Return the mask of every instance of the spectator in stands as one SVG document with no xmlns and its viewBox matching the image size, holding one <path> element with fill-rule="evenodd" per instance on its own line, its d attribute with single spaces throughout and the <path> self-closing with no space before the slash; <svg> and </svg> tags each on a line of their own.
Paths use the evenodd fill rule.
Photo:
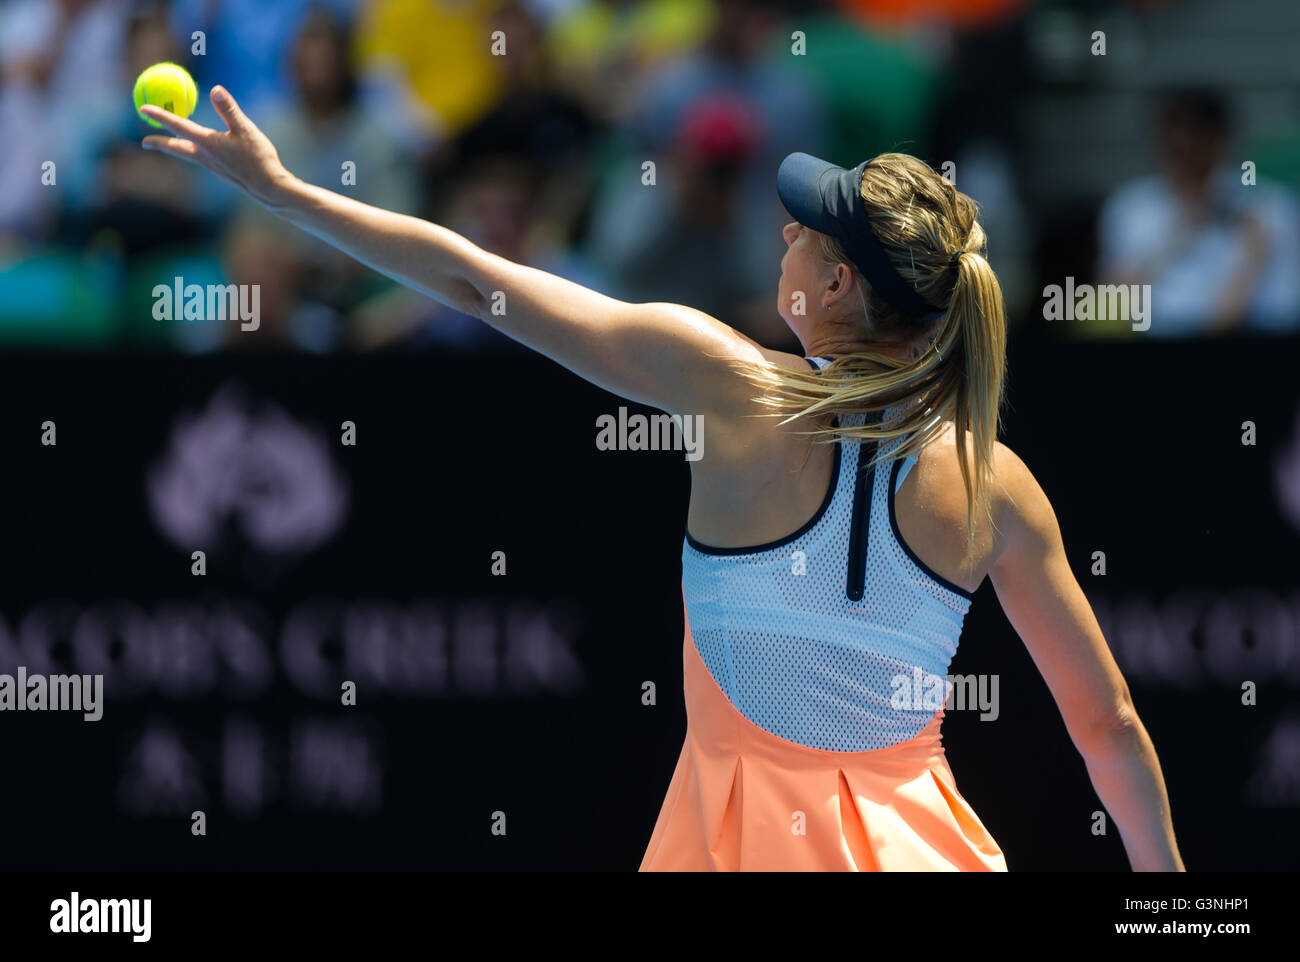
<svg viewBox="0 0 1300 962">
<path fill-rule="evenodd" d="M 460 0 L 454 3 L 425 0 L 366 0 L 357 23 L 357 51 L 365 94 L 404 134 L 412 147 L 424 149 L 459 133 L 497 103 L 501 93 L 500 56 L 493 56 L 490 21 L 503 0 Z M 506 57 L 510 48 L 506 37 Z"/>
<path fill-rule="evenodd" d="M 568 248 L 556 226 L 548 221 L 537 200 L 542 179 L 535 165 L 512 155 L 479 158 L 464 166 L 448 193 L 450 206 L 435 213 L 434 219 L 486 249 L 513 261 L 533 266 L 595 289 L 607 289 L 608 284 L 600 272 L 577 253 Z M 481 321 L 403 288 L 371 302 L 353 316 L 353 343 L 366 350 L 396 346 L 419 348 L 429 346 L 467 351 L 489 348 L 513 348 L 515 343 Z"/>
<path fill-rule="evenodd" d="M 265 109 L 263 126 L 287 167 L 303 180 L 349 194 L 366 203 L 389 209 L 417 213 L 420 207 L 414 158 L 390 138 L 384 128 L 372 119 L 357 99 L 357 84 L 349 58 L 351 35 L 348 24 L 320 9 L 305 18 L 288 52 L 294 100 L 285 106 Z M 256 206 L 246 204 L 238 230 L 245 243 L 260 243 L 259 230 L 274 237 L 283 258 L 290 258 L 302 310 L 287 312 L 284 325 L 277 329 L 289 343 L 316 351 L 339 347 L 346 335 L 346 316 L 367 297 L 388 289 L 390 285 L 360 264 L 300 231 L 290 230 Z M 229 255 L 228 263 L 244 263 L 244 259 Z"/>
<path fill-rule="evenodd" d="M 607 124 L 625 117 L 633 100 L 657 72 L 697 48 L 714 31 L 717 17 L 714 0 L 530 0 L 534 9 L 561 7 L 546 18 L 546 43 L 561 85 L 585 103 L 590 113 Z"/>
<path fill-rule="evenodd" d="M 719 94 L 699 99 L 683 117 L 670 154 L 660 157 L 653 186 L 642 183 L 639 169 L 628 168 L 623 174 L 636 188 L 615 192 L 595 218 L 591 249 L 614 278 L 614 295 L 634 302 L 668 300 L 686 304 L 729 322 L 754 329 L 746 312 L 755 302 L 763 313 L 776 316 L 770 273 L 781 258 L 768 260 L 754 254 L 755 239 L 742 175 L 758 148 L 761 127 L 745 101 Z"/>
<path fill-rule="evenodd" d="M 592 188 L 591 157 L 600 128 L 581 102 L 557 84 L 554 67 L 543 44 L 542 25 L 523 3 L 511 0 L 495 12 L 490 27 L 508 38 L 508 55 L 500 58 L 502 94 L 495 106 L 456 137 L 441 143 L 430 166 L 430 186 L 441 193 L 453 173 L 482 158 L 511 154 L 532 166 L 539 180 L 538 202 L 542 214 L 567 239 L 575 237 Z"/>
<path fill-rule="evenodd" d="M 778 164 L 790 151 L 817 149 L 824 139 L 825 127 L 820 98 L 802 72 L 792 68 L 786 47 L 780 42 L 781 6 L 773 0 L 719 0 L 715 20 L 703 46 L 666 65 L 649 77 L 624 118 L 625 129 L 639 149 L 652 149 L 669 144 L 680 128 L 684 116 L 699 99 L 712 94 L 726 94 L 746 103 L 751 113 L 762 122 L 762 133 L 752 157 L 754 173 L 762 182 L 766 194 L 772 194 L 771 180 Z"/>
<path fill-rule="evenodd" d="M 781 229 L 788 220 L 772 186 L 779 161 L 792 150 L 818 151 L 825 140 L 826 126 L 821 101 L 806 75 L 790 66 L 781 37 L 781 6 L 769 0 L 722 0 L 703 46 L 654 72 L 636 97 L 619 130 L 625 146 L 623 166 L 610 172 L 594 213 L 592 250 L 626 286 L 625 295 L 634 298 L 653 281 L 665 295 L 706 309 L 712 303 L 725 319 L 754 337 L 782 344 L 790 333 L 774 310 L 769 288 L 771 272 L 786 251 Z M 726 284 L 710 287 L 698 276 L 701 257 L 727 257 Z M 656 190 L 641 185 L 640 168 L 645 160 L 667 156 Z M 705 156 L 730 137 L 744 139 L 744 149 L 728 158 Z M 685 257 L 670 238 L 678 227 L 691 242 L 701 244 L 695 258 Z M 681 265 L 680 271 L 658 271 L 650 261 L 662 250 L 667 262 Z M 717 161 L 732 165 L 724 181 L 717 179 Z M 706 200 L 700 195 L 710 182 L 720 193 Z"/>
<path fill-rule="evenodd" d="M 260 115 L 269 105 L 284 101 L 292 88 L 291 60 L 288 54 L 305 21 L 322 9 L 343 22 L 354 19 L 363 0 L 176 0 L 171 6 L 171 18 L 177 41 L 188 51 L 196 41 L 195 32 L 202 33 L 203 55 L 194 59 L 195 79 L 204 91 L 216 83 L 226 86 L 252 118 Z"/>
<path fill-rule="evenodd" d="M 1098 272 L 1105 283 L 1151 284 L 1151 337 L 1205 336 L 1236 330 L 1267 332 L 1294 331 L 1300 324 L 1300 210 L 1290 191 L 1259 176 L 1257 184 L 1248 184 L 1238 159 L 1227 153 L 1231 132 L 1228 110 L 1220 96 L 1205 90 L 1176 90 L 1163 95 L 1158 104 L 1155 131 L 1161 171 L 1122 186 L 1107 200 L 1100 215 Z"/>
<path fill-rule="evenodd" d="M 87 102 L 118 84 L 128 7 L 126 0 L 18 0 L 0 7 L 0 125 L 4 146 L 0 153 L 0 241 L 7 237 L 29 241 L 47 239 L 53 231 L 57 206 L 62 199 L 58 184 L 68 186 L 75 175 L 80 133 L 87 122 Z M 44 164 L 53 162 L 56 181 L 54 188 L 41 182 Z"/>
<path fill-rule="evenodd" d="M 126 22 L 125 55 L 112 58 L 120 69 L 113 83 L 85 91 L 80 100 L 85 114 L 74 127 L 79 136 L 66 142 L 66 155 L 76 160 L 66 165 L 62 197 L 65 217 L 65 239 L 77 247 L 108 235 L 126 259 L 214 238 L 214 225 L 204 204 L 205 191 L 197 170 L 173 164 L 139 149 L 140 138 L 150 130 L 136 112 L 128 93 L 135 77 L 149 65 L 162 61 L 185 62 L 182 50 L 176 45 L 164 7 L 146 5 Z"/>
</svg>

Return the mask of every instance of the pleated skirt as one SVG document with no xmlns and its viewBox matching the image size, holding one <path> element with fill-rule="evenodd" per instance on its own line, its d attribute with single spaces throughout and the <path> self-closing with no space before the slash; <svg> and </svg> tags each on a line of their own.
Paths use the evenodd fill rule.
<svg viewBox="0 0 1300 962">
<path fill-rule="evenodd" d="M 806 747 L 769 733 L 744 718 L 718 686 L 697 651 L 687 619 L 683 646 L 684 688 L 688 720 L 686 739 L 640 867 L 641 871 L 1007 871 L 1001 850 L 957 788 L 941 744 L 941 710 L 918 735 L 900 744 L 877 750 L 838 752 Z"/>
</svg>

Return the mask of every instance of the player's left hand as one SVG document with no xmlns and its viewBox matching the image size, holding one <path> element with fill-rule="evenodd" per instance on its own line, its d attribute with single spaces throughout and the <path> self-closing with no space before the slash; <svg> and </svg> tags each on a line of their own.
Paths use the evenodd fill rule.
<svg viewBox="0 0 1300 962">
<path fill-rule="evenodd" d="M 294 178 L 284 167 L 273 144 L 247 117 L 224 87 L 214 86 L 210 93 L 211 103 L 228 128 L 226 132 L 212 129 L 152 105 L 141 106 L 140 113 L 158 122 L 178 136 L 152 135 L 144 137 L 142 147 L 157 150 L 199 165 L 241 189 L 254 199 L 268 206 L 275 206 L 281 189 Z"/>
</svg>

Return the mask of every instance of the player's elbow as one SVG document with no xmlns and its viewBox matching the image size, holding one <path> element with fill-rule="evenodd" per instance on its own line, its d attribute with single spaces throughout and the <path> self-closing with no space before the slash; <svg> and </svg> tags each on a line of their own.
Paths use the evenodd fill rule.
<svg viewBox="0 0 1300 962">
<path fill-rule="evenodd" d="M 492 324 L 492 299 L 473 284 L 470 280 L 463 278 L 454 278 L 445 285 L 445 299 L 449 306 L 469 316 L 478 318 Z"/>
<path fill-rule="evenodd" d="M 1089 757 L 1110 755 L 1115 753 L 1132 751 L 1139 745 L 1145 732 L 1131 699 L 1126 694 L 1104 710 L 1096 713 L 1082 726 L 1077 742 L 1082 753 Z"/>
</svg>

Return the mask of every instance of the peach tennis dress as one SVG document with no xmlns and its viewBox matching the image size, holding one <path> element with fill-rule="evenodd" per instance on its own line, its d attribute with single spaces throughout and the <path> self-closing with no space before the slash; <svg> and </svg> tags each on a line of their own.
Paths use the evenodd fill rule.
<svg viewBox="0 0 1300 962">
<path fill-rule="evenodd" d="M 683 550 L 684 688 L 688 720 L 686 739 L 641 865 L 641 871 L 826 871 L 1006 871 L 1000 848 L 959 793 L 941 745 L 942 699 L 933 683 L 946 676 L 972 596 L 927 568 L 901 540 L 894 515 L 894 496 L 916 459 L 886 459 L 868 470 L 875 443 L 836 443 L 831 483 L 821 508 L 800 530 L 777 542 L 745 548 L 710 548 L 687 535 Z M 808 362 L 819 369 L 830 362 L 816 357 Z"/>
</svg>

